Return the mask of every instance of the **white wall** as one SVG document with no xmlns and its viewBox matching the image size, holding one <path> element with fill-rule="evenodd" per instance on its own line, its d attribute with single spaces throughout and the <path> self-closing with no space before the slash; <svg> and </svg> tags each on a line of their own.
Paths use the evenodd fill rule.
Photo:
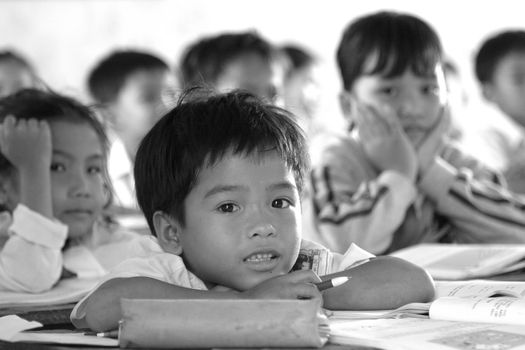
<svg viewBox="0 0 525 350">
<path fill-rule="evenodd" d="M 340 84 L 336 74 L 334 52 L 342 30 L 350 20 L 361 14 L 382 9 L 391 9 L 409 12 L 421 16 L 434 26 L 440 35 L 446 50 L 459 66 L 472 98 L 478 94 L 471 67 L 472 56 L 481 39 L 499 29 L 511 27 L 525 28 L 524 7 L 519 0 L 479 1 L 443 0 L 434 2 L 411 0 L 388 1 L 382 0 L 137 0 L 1 0 L 0 5 L 0 48 L 7 46 L 18 49 L 33 62 L 43 79 L 58 91 L 73 93 L 78 96 L 84 96 L 84 82 L 87 72 L 97 59 L 115 47 L 132 47 L 152 50 L 172 64 L 176 62 L 184 46 L 201 35 L 226 30 L 256 29 L 269 40 L 278 43 L 294 41 L 308 46 L 320 55 L 327 65 L 325 91 L 330 103 L 335 103 Z"/>
</svg>

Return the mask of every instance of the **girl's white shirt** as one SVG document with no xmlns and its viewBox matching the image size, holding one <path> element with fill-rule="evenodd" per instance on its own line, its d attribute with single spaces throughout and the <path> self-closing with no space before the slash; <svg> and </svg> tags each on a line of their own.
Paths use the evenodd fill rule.
<svg viewBox="0 0 525 350">
<path fill-rule="evenodd" d="M 74 242 L 70 242 L 70 246 L 63 250 L 67 237 L 68 227 L 57 220 L 52 220 L 30 209 L 20 203 L 13 213 L 12 223 L 8 231 L 9 237 L 0 252 L 0 290 L 35 293 L 42 292 L 50 289 L 59 280 L 64 268 L 80 277 L 102 277 L 112 268 L 133 254 L 133 240 L 140 236 L 133 232 L 123 230 L 117 224 L 107 224 L 101 220 L 96 222 L 91 233 L 78 239 Z"/>
</svg>

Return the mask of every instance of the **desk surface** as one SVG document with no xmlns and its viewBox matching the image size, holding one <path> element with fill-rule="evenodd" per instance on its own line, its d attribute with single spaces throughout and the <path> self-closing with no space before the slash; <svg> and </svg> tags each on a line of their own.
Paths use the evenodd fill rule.
<svg viewBox="0 0 525 350">
<path fill-rule="evenodd" d="M 69 321 L 69 316 L 74 304 L 68 304 L 55 307 L 26 308 L 0 309 L 0 316 L 10 314 L 16 314 L 28 320 L 36 320 L 44 324 L 44 330 L 57 329 L 69 329 L 73 330 L 74 326 Z M 81 350 L 88 349 L 119 349 L 117 348 L 109 348 L 90 346 L 86 346 L 70 345 L 72 346 L 35 343 L 13 343 L 0 341 L 0 350 L 7 349 L 21 350 L 22 349 L 35 350 L 39 349 L 50 350 L 66 350 L 77 349 Z M 525 270 L 518 273 L 496 276 L 487 279 L 495 280 L 512 281 L 525 281 Z M 322 348 L 324 350 L 368 350 L 375 348 L 358 346 L 341 346 L 329 344 Z"/>
</svg>

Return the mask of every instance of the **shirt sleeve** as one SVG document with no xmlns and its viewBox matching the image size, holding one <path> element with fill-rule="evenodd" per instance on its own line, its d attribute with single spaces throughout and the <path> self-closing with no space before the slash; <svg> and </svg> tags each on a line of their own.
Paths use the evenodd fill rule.
<svg viewBox="0 0 525 350">
<path fill-rule="evenodd" d="M 459 243 L 525 243 L 525 200 L 510 192 L 504 187 L 490 181 L 477 180 L 469 169 L 456 169 L 441 158 L 437 158 L 423 176 L 419 185 L 422 191 L 435 202 L 436 209 L 439 213 L 448 218 L 453 227 L 454 240 Z"/>
<path fill-rule="evenodd" d="M 10 236 L 0 253 L 0 289 L 23 292 L 38 293 L 49 289 L 59 280 L 62 269 L 62 254 L 61 250 L 67 237 L 67 226 L 57 221 L 49 219 L 19 203 L 13 214 L 13 222 L 10 228 Z"/>
<path fill-rule="evenodd" d="M 181 257 L 168 253 L 163 252 L 151 237 L 143 237 L 138 244 L 142 246 L 139 253 L 140 257 L 128 259 L 118 265 L 107 275 L 102 280 L 92 291 L 76 304 L 70 316 L 72 323 L 78 328 L 88 328 L 85 320 L 86 314 L 85 310 L 86 302 L 93 293 L 105 283 L 110 280 L 120 278 L 145 277 L 159 280 L 166 283 L 194 289 L 207 290 L 205 284 L 197 277 L 187 269 Z"/>
<path fill-rule="evenodd" d="M 375 254 L 384 252 L 391 244 L 395 231 L 403 221 L 408 208 L 414 201 L 417 195 L 417 190 L 414 184 L 406 177 L 399 173 L 392 171 L 387 171 L 377 174 L 366 161 L 364 157 L 359 157 L 360 151 L 352 149 L 343 145 L 326 149 L 319 164 L 314 166 L 311 177 L 314 216 L 318 230 L 323 242 L 334 252 L 343 253 L 354 243 Z"/>
</svg>

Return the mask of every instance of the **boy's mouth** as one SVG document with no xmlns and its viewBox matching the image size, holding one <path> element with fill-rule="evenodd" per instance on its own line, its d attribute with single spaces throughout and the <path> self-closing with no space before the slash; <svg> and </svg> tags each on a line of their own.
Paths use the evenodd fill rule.
<svg viewBox="0 0 525 350">
<path fill-rule="evenodd" d="M 244 258 L 243 261 L 250 269 L 258 272 L 262 272 L 273 271 L 277 265 L 280 259 L 280 255 L 275 251 L 260 251 L 251 254 Z"/>
<path fill-rule="evenodd" d="M 267 262 L 278 257 L 273 253 L 269 252 L 267 253 L 259 253 L 253 254 L 244 259 L 245 262 L 258 263 Z"/>
</svg>

